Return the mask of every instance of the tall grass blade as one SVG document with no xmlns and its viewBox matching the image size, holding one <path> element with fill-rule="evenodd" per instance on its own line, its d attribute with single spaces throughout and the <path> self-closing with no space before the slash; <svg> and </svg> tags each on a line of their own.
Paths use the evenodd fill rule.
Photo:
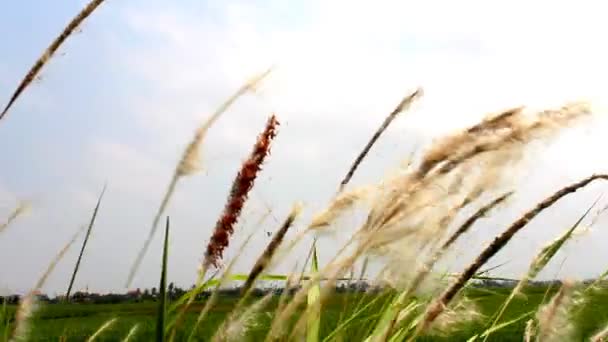
<svg viewBox="0 0 608 342">
<path fill-rule="evenodd" d="M 317 282 L 308 290 L 307 297 L 307 307 L 313 307 L 313 310 L 307 312 L 307 323 L 306 342 L 315 342 L 319 341 L 319 332 L 321 319 L 320 284 L 320 280 L 309 280 Z M 311 277 L 315 277 L 319 271 L 316 244 L 313 244 L 313 250 L 311 268 Z"/>
<path fill-rule="evenodd" d="M 65 300 L 69 301 L 70 296 L 71 292 L 81 261 L 83 254 L 92 231 L 102 199 L 106 189 L 106 185 L 104 185 L 93 212 L 82 246 L 76 263 L 72 274 L 66 294 Z"/>
<path fill-rule="evenodd" d="M 156 337 L 156 342 L 165 342 L 165 331 L 166 309 L 166 304 L 167 300 L 166 291 L 167 284 L 166 283 L 167 272 L 168 246 L 170 223 L 169 216 L 166 220 L 165 236 L 163 249 L 162 264 L 162 268 L 160 281 L 159 288 L 159 302 L 157 314 Z"/>
</svg>

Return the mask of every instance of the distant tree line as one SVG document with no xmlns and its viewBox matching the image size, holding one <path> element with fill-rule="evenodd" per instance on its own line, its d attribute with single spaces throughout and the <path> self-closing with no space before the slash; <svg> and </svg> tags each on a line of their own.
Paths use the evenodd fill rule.
<svg viewBox="0 0 608 342">
<path fill-rule="evenodd" d="M 142 289 L 138 288 L 124 293 L 112 293 L 102 294 L 85 291 L 77 291 L 70 296 L 69 302 L 74 303 L 105 304 L 132 303 L 152 302 L 157 300 L 159 295 L 157 287 Z M 356 281 L 339 281 L 335 286 L 335 293 L 376 293 L 383 290 L 383 286 L 371 285 L 364 280 Z M 513 287 L 517 284 L 518 280 L 501 278 L 477 279 L 472 285 L 476 287 L 502 287 L 506 288 Z M 254 288 L 251 296 L 261 297 L 271 293 L 279 295 L 288 290 L 281 286 Z M 174 302 L 188 291 L 171 283 L 167 286 L 167 299 Z M 218 289 L 219 296 L 230 297 L 239 297 L 243 288 L 239 286 Z M 38 302 L 53 303 L 67 302 L 65 296 L 61 295 L 52 298 L 45 294 L 36 294 Z M 546 280 L 544 281 L 529 281 L 529 286 L 545 287 L 550 286 L 560 287 L 561 280 Z M 17 295 L 0 296 L 0 304 L 14 305 L 19 303 L 21 296 Z M 203 300 L 211 295 L 212 290 L 206 290 L 198 294 L 196 300 Z M 295 286 L 288 289 L 291 296 L 302 286 Z M 596 281 L 595 279 L 585 279 L 582 284 L 590 284 Z M 608 282 L 600 282 L 601 286 L 608 286 Z"/>
</svg>

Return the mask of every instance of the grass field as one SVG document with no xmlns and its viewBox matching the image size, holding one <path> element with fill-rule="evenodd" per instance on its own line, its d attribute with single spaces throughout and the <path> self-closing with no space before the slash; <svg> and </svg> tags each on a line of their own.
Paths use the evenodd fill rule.
<svg viewBox="0 0 608 342">
<path fill-rule="evenodd" d="M 293 206 L 267 244 L 261 247 L 252 269 L 238 275 L 232 273 L 233 261 L 224 259 L 224 252 L 238 230 L 239 221 L 259 173 L 263 172 L 281 125 L 281 113 L 271 113 L 248 156 L 238 167 L 226 199 L 212 198 L 225 203 L 210 234 L 194 287 L 175 303 L 168 302 L 167 283 L 170 219 L 166 212 L 181 179 L 199 174 L 204 167 L 200 157 L 206 135 L 216 121 L 242 96 L 255 92 L 274 69 L 270 68 L 248 80 L 193 129 L 193 136 L 182 152 L 129 273 L 125 288 L 129 288 L 146 254 L 162 255 L 157 294 L 155 301 L 126 304 L 75 304 L 76 295 L 71 291 L 94 226 L 106 187 L 100 194 L 88 225 L 79 230 L 49 263 L 47 269 L 16 306 L 3 306 L 0 312 L 0 341 L 125 341 L 202 341 L 364 341 L 368 342 L 427 341 L 608 341 L 608 291 L 601 285 L 608 272 L 603 273 L 592 286 L 567 280 L 554 287 L 530 285 L 581 225 L 589 229 L 608 208 L 598 209 L 589 224 L 582 224 L 599 200 L 582 212 L 579 220 L 536 252 L 515 288 L 472 286 L 484 272 L 484 266 L 536 217 L 567 196 L 593 183 L 608 181 L 608 174 L 596 173 L 553 191 L 512 222 L 492 222 L 505 228 L 488 243 L 465 248 L 479 247 L 478 255 L 447 282 L 439 281 L 438 263 L 475 229 L 476 221 L 488 217 L 514 194 L 530 191 L 516 183 L 513 170 L 526 158 L 528 146 L 539 140 L 552 140 L 563 130 L 590 118 L 594 112 L 587 102 L 567 103 L 558 108 L 532 112 L 520 106 L 491 114 L 476 124 L 438 138 L 383 177 L 368 184 L 350 184 L 353 175 L 376 141 L 400 113 L 404 112 L 424 94 L 421 87 L 410 93 L 388 114 L 359 153 L 336 188 L 327 190 L 336 195 L 310 220 L 300 220 L 303 209 L 298 198 L 293 198 Z M 0 115 L 1 120 L 69 36 L 105 1 L 91 0 L 47 47 L 17 86 Z M 35 304 L 49 276 L 74 243 L 82 241 L 63 304 Z M 322 233 L 339 227 L 339 217 L 355 214 L 365 219 L 353 224 L 351 238 L 329 259 L 318 262 L 316 241 Z M 274 274 L 277 263 L 294 252 L 295 245 L 314 235 L 306 261 L 290 274 Z M 286 288 L 298 288 L 288 297 L 266 296 L 261 299 L 251 296 L 259 279 L 286 281 Z M 386 292 L 333 292 L 339 280 L 355 281 L 354 270 Z M 227 296 L 216 290 L 211 296 L 218 302 L 194 302 L 202 290 L 218 289 L 229 280 L 244 281 L 238 296 Z M 1 234 L 26 210 L 20 203 L 0 224 Z M 164 250 L 147 251 L 164 220 Z M 373 271 L 367 268 L 368 262 L 379 255 L 386 262 Z M 346 121 L 337 129 L 348 128 Z M 428 279 L 433 286 L 423 286 Z M 298 182 L 313 180 L 292 179 Z"/>
<path fill-rule="evenodd" d="M 31 341 L 55 341 L 59 340 L 78 341 L 84 340 L 90 336 L 103 324 L 112 318 L 117 317 L 117 322 L 97 338 L 98 341 L 116 341 L 124 339 L 134 325 L 138 324 L 139 328 L 131 341 L 147 341 L 154 340 L 157 302 L 121 304 L 54 304 L 43 306 L 34 317 L 31 334 Z M 353 341 L 368 334 L 381 309 L 383 295 L 335 294 L 324 306 L 322 312 L 323 316 L 320 337 L 325 338 L 339 325 L 341 313 L 346 318 L 345 312 L 354 312 L 353 303 L 358 303 L 361 298 L 366 302 L 382 297 L 371 306 L 344 331 L 341 337 L 345 341 Z M 540 303 L 547 300 L 556 291 L 545 288 L 531 288 L 526 291 L 526 298 L 516 298 L 506 311 L 502 321 L 509 321 L 529 313 L 530 315 L 498 331 L 490 337 L 488 341 L 521 341 L 524 334 L 525 323 L 536 311 Z M 574 317 L 575 321 L 577 340 L 588 340 L 608 319 L 608 289 L 593 293 L 590 304 L 584 306 L 582 311 Z M 497 311 L 509 293 L 509 289 L 501 288 L 471 288 L 466 291 L 467 296 L 476 303 L 481 314 L 488 316 Z M 236 303 L 236 299 L 225 297 L 220 299 L 201 326 L 196 338 L 200 341 L 209 340 L 219 325 Z M 420 337 L 420 341 L 466 341 L 474 334 L 484 329 L 484 322 L 488 321 L 483 319 L 475 323 L 463 326 L 446 336 L 437 335 Z M 278 299 L 274 297 L 266 312 L 260 314 L 256 319 L 256 324 L 247 332 L 246 339 L 253 341 L 263 340 L 271 320 L 270 314 L 276 306 Z M 202 303 L 196 303 L 186 318 L 181 334 L 189 332 Z M 14 313 L 15 307 L 9 307 L 9 311 Z M 344 303 L 348 303 L 349 307 L 345 310 Z M 177 335 L 178 340 L 185 336 Z"/>
</svg>

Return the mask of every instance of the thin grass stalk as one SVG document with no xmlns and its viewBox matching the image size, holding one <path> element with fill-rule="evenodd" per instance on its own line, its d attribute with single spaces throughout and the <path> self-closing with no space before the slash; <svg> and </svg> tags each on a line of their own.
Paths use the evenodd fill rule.
<svg viewBox="0 0 608 342">
<path fill-rule="evenodd" d="M 10 225 L 21 215 L 24 213 L 27 208 L 26 204 L 20 202 L 17 206 L 11 213 L 5 222 L 1 223 L 0 224 L 0 234 L 4 232 L 8 227 Z"/>
<path fill-rule="evenodd" d="M 272 239 L 262 254 L 257 260 L 250 272 L 246 281 L 242 288 L 241 292 L 244 298 L 254 284 L 259 275 L 264 271 L 271 261 L 275 252 L 282 242 L 286 234 L 300 212 L 301 210 L 301 206 L 296 204 L 292 209 L 290 213 Z"/>
<path fill-rule="evenodd" d="M 21 301 L 17 309 L 15 326 L 10 341 L 16 341 L 27 340 L 28 321 L 35 309 L 35 297 L 59 262 L 65 255 L 69 249 L 74 243 L 82 231 L 80 228 L 77 232 L 71 239 L 60 251 L 51 262 L 41 277 L 40 277 L 35 285 Z"/>
<path fill-rule="evenodd" d="M 526 273 L 511 292 L 499 310 L 492 323 L 488 331 L 491 331 L 498 322 L 506 309 L 515 296 L 527 285 L 529 280 L 535 278 L 544 268 L 572 235 L 575 229 L 579 227 L 582 222 L 596 205 L 599 199 L 599 197 L 577 220 L 575 223 L 555 240 L 540 250 L 530 265 Z M 487 333 L 483 341 L 483 342 L 487 341 L 491 333 Z"/>
<path fill-rule="evenodd" d="M 0 120 L 4 117 L 17 99 L 22 93 L 33 81 L 43 67 L 50 59 L 68 37 L 76 30 L 78 26 L 98 8 L 105 0 L 92 0 L 71 20 L 61 33 L 60 35 L 56 37 L 30 69 L 13 93 L 9 101 L 0 115 Z"/>
<path fill-rule="evenodd" d="M 69 301 L 70 296 L 71 292 L 81 261 L 83 254 L 92 231 L 102 199 L 104 194 L 106 190 L 106 186 L 105 184 L 98 199 L 91 218 L 89 223 L 85 237 L 77 260 L 72 274 L 66 294 L 65 300 Z"/>
<path fill-rule="evenodd" d="M 254 91 L 257 86 L 273 69 L 268 69 L 263 73 L 254 77 L 247 82 L 230 97 L 213 113 L 209 119 L 196 129 L 194 136 L 184 151 L 178 164 L 155 216 L 150 231 L 142 248 L 139 252 L 131 269 L 125 287 L 129 287 L 156 232 L 160 219 L 164 213 L 179 181 L 182 177 L 193 174 L 200 168 L 198 161 L 198 152 L 208 130 L 228 109 L 236 100 L 248 92 Z"/>
<path fill-rule="evenodd" d="M 474 262 L 470 264 L 455 282 L 445 290 L 442 294 L 428 309 L 422 322 L 418 325 L 417 330 L 410 340 L 412 340 L 422 332 L 426 330 L 431 323 L 443 312 L 445 308 L 460 290 L 483 265 L 508 243 L 514 235 L 527 225 L 527 223 L 544 210 L 550 207 L 563 197 L 575 192 L 596 180 L 608 180 L 608 175 L 602 174 L 596 174 L 587 178 L 565 187 L 556 192 L 552 195 L 536 205 L 535 207 L 526 213 L 512 224 L 478 255 Z"/>
<path fill-rule="evenodd" d="M 131 340 L 135 335 L 138 329 L 139 329 L 140 323 L 137 323 L 133 325 L 126 336 L 123 340 L 123 342 L 127 342 Z"/>
<path fill-rule="evenodd" d="M 118 318 L 112 318 L 104 323 L 96 332 L 85 341 L 89 342 L 93 342 L 96 338 L 98 338 L 100 334 L 109 328 L 116 322 Z"/>
<path fill-rule="evenodd" d="M 345 186 L 349 183 L 356 170 L 362 161 L 369 152 L 372 147 L 382 134 L 397 116 L 400 113 L 404 111 L 417 99 L 422 96 L 423 92 L 422 88 L 417 88 L 414 92 L 402 99 L 402 100 L 395 108 L 385 119 L 381 125 L 376 131 L 355 160 L 344 178 L 341 182 L 339 188 L 339 192 L 341 192 Z"/>
<path fill-rule="evenodd" d="M 169 238 L 170 220 L 167 215 L 166 222 L 165 233 L 163 249 L 162 262 L 162 268 L 159 286 L 159 302 L 157 314 L 156 335 L 156 342 L 165 342 L 165 332 L 166 310 L 167 300 L 166 289 L 167 285 L 166 283 L 168 263 L 168 244 Z"/>
</svg>

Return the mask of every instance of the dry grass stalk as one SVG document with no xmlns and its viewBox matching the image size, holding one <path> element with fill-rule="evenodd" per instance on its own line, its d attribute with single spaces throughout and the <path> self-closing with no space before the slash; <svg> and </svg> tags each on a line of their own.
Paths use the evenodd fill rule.
<svg viewBox="0 0 608 342">
<path fill-rule="evenodd" d="M 244 162 L 232 185 L 232 188 L 227 203 L 221 216 L 217 222 L 212 236 L 207 246 L 204 259 L 203 268 L 212 265 L 218 267 L 218 262 L 222 257 L 223 251 L 229 244 L 229 240 L 234 231 L 234 225 L 236 224 L 249 192 L 252 188 L 258 173 L 264 160 L 270 152 L 271 141 L 275 137 L 278 124 L 275 115 L 271 115 L 266 124 L 264 131 L 258 138 L 250 157 Z"/>
<path fill-rule="evenodd" d="M 493 209 L 500 204 L 506 201 L 514 192 L 508 192 L 493 200 L 493 201 L 482 207 L 478 210 L 472 215 L 456 229 L 453 233 L 441 246 L 440 250 L 444 251 L 448 250 L 451 246 L 458 238 L 464 234 L 480 219 L 484 217 Z"/>
<path fill-rule="evenodd" d="M 277 232 L 276 232 L 271 241 L 267 246 L 263 253 L 258 259 L 251 270 L 241 292 L 243 295 L 247 294 L 260 274 L 265 270 L 270 263 L 277 249 L 282 242 L 286 234 L 301 211 L 301 205 L 295 204 L 290 213 Z"/>
<path fill-rule="evenodd" d="M 17 309 L 15 321 L 15 327 L 12 334 L 11 341 L 16 341 L 27 340 L 28 331 L 29 327 L 28 323 L 29 319 L 36 309 L 36 296 L 56 266 L 76 240 L 83 230 L 81 228 L 64 247 L 60 251 L 51 262 L 41 277 L 40 277 L 35 285 L 21 301 Z"/>
<path fill-rule="evenodd" d="M 428 309 L 423 320 L 418 327 L 418 333 L 424 331 L 445 309 L 450 302 L 473 275 L 492 257 L 510 241 L 512 237 L 540 213 L 554 204 L 560 199 L 567 195 L 575 192 L 581 188 L 596 180 L 608 180 L 608 175 L 599 174 L 594 175 L 563 188 L 541 202 L 517 220 L 502 233 L 491 242 L 465 270 L 451 286 L 447 288 L 437 300 Z"/>
<path fill-rule="evenodd" d="M 38 59 L 30 69 L 26 75 L 22 80 L 12 95 L 8 103 L 0 114 L 0 120 L 6 115 L 8 111 L 17 99 L 22 93 L 33 81 L 43 67 L 50 59 L 68 37 L 76 30 L 79 25 L 97 9 L 105 0 L 92 0 L 72 19 L 64 29 L 59 36 L 56 37 L 50 45 Z"/>
<path fill-rule="evenodd" d="M 7 229 L 8 226 L 13 222 L 21 215 L 25 213 L 28 208 L 27 204 L 21 201 L 9 216 L 5 222 L 0 224 L 0 233 Z"/>
<path fill-rule="evenodd" d="M 143 247 L 139 252 L 135 261 L 130 271 L 126 285 L 129 287 L 157 230 L 160 219 L 164 213 L 173 194 L 180 178 L 194 173 L 201 168 L 199 157 L 199 151 L 208 130 L 231 105 L 239 98 L 248 92 L 253 91 L 258 85 L 273 69 L 269 69 L 264 72 L 254 77 L 247 82 L 222 104 L 202 125 L 198 127 L 193 138 L 184 151 L 182 155 L 155 216 L 149 233 Z"/>
<path fill-rule="evenodd" d="M 382 134 L 396 117 L 400 113 L 404 111 L 417 99 L 423 95 L 423 90 L 419 87 L 416 91 L 402 99 L 402 100 L 397 106 L 386 118 L 382 124 L 377 130 L 364 148 L 357 157 L 344 178 L 340 183 L 339 192 L 348 184 L 354 173 L 371 148 Z"/>
</svg>

